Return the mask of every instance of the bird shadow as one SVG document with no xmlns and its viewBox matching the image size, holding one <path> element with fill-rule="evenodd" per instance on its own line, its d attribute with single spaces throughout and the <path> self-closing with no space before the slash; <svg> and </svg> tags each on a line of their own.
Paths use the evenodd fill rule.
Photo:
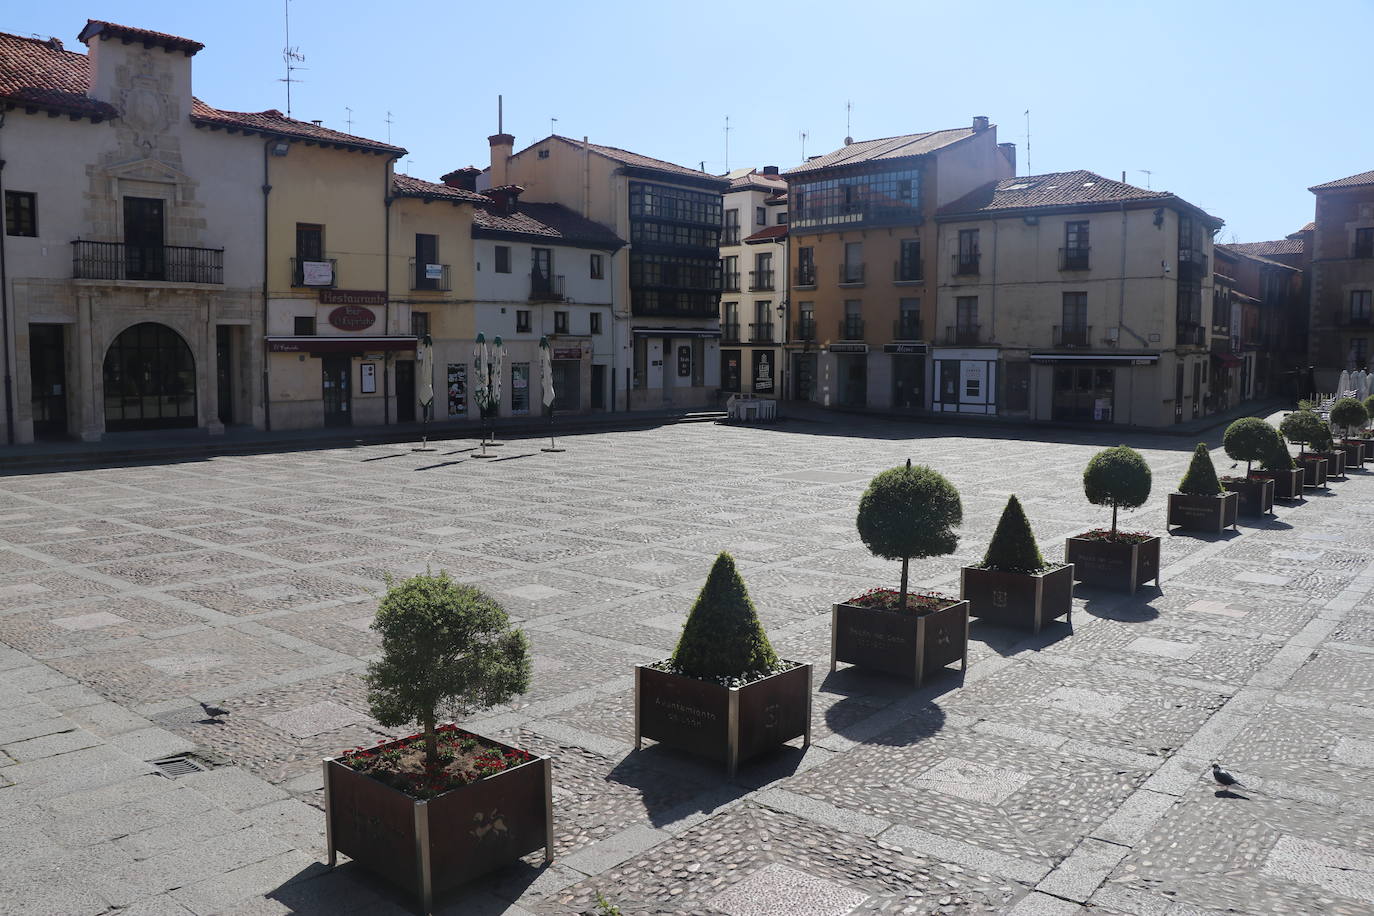
<svg viewBox="0 0 1374 916">
<path fill-rule="evenodd" d="M 1215 798 L 1226 798 L 1244 800 L 1251 800 L 1249 796 L 1239 793 L 1229 789 L 1219 789 L 1214 792 Z"/>
<path fill-rule="evenodd" d="M 222 726 L 226 724 L 222 719 L 210 718 L 205 718 L 207 719 L 196 720 L 194 724 Z"/>
</svg>

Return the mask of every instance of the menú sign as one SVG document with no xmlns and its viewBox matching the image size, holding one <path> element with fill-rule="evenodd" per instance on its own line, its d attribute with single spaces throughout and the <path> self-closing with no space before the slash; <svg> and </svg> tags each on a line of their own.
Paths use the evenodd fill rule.
<svg viewBox="0 0 1374 916">
<path fill-rule="evenodd" d="M 328 317 L 329 323 L 336 328 L 347 331 L 360 331 L 368 329 L 375 323 L 376 317 L 375 313 L 368 308 L 352 305 L 343 305 L 331 311 Z"/>
</svg>

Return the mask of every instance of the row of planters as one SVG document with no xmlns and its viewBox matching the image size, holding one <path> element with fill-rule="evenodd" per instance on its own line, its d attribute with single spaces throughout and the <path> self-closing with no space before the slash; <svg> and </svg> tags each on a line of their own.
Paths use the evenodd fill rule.
<svg viewBox="0 0 1374 916">
<path fill-rule="evenodd" d="M 429 913 L 434 896 L 543 847 L 546 863 L 553 860 L 552 760 L 441 722 L 507 702 L 527 688 L 531 672 L 527 641 L 497 604 L 477 589 L 441 575 L 415 577 L 390 586 L 372 625 L 382 638 L 382 656 L 368 668 L 370 713 L 385 727 L 420 724 L 418 733 L 323 761 L 329 864 L 342 852 L 414 894 Z M 859 503 L 856 523 L 862 542 L 877 556 L 902 563 L 899 589 L 874 589 L 832 607 L 832 672 L 840 662 L 921 682 L 956 662 L 966 669 L 970 617 L 1034 631 L 1061 618 L 1071 623 L 1073 582 L 1131 591 L 1160 575 L 1160 537 L 1117 529 L 1118 510 L 1142 506 L 1150 495 L 1153 475 L 1140 453 L 1122 445 L 1096 454 L 1083 472 L 1088 501 L 1112 509 L 1112 526 L 1066 539 L 1064 564 L 1045 561 L 1018 498 L 1011 495 L 981 563 L 962 568 L 960 597 L 909 591 L 910 561 L 954 553 L 963 510 L 957 490 L 937 471 L 908 463 L 875 476 Z M 777 657 L 731 556 L 722 552 L 707 576 L 671 658 L 635 669 L 634 726 L 636 749 L 647 739 L 718 761 L 732 778 L 739 764 L 797 738 L 810 745 L 812 666 Z M 1364 460 L 1374 438 L 1348 434 L 1368 424 L 1367 408 L 1354 401 L 1337 403 L 1330 416 L 1348 435 L 1336 449 L 1326 423 L 1308 410 L 1285 419 L 1283 435 L 1306 446 L 1296 465 L 1275 428 L 1253 417 L 1231 424 L 1223 442 L 1228 456 L 1247 463 L 1245 477 L 1218 478 L 1205 445 L 1199 445 L 1177 492 L 1169 495 L 1169 525 L 1214 532 L 1235 524 L 1236 514 L 1271 512 L 1273 499 L 1300 496 L 1302 484 L 1323 485 L 1328 467 Z"/>
</svg>

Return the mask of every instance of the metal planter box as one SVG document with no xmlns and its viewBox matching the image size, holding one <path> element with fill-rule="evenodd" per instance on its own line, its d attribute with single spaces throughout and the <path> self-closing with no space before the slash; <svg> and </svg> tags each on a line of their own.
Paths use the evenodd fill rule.
<svg viewBox="0 0 1374 916">
<path fill-rule="evenodd" d="M 1253 476 L 1243 479 L 1222 480 L 1222 484 L 1227 490 L 1237 494 L 1239 501 L 1238 510 L 1241 515 L 1254 516 L 1272 513 L 1275 494 L 1276 482 L 1273 478 L 1258 478 Z"/>
<path fill-rule="evenodd" d="M 1346 444 L 1358 444 L 1362 446 L 1361 457 L 1361 461 L 1366 463 L 1374 460 L 1374 439 L 1359 437 L 1347 437 L 1342 441 Z"/>
<path fill-rule="evenodd" d="M 1153 579 L 1157 587 L 1159 579 L 1160 537 L 1152 536 L 1141 542 L 1116 542 L 1089 538 L 1073 537 L 1066 539 L 1065 560 L 1073 565 L 1076 581 L 1089 585 L 1109 588 L 1132 593 L 1141 585 Z"/>
<path fill-rule="evenodd" d="M 1274 499 L 1301 499 L 1305 473 L 1302 467 L 1278 471 L 1266 471 L 1258 470 L 1250 472 L 1250 478 L 1270 480 L 1274 483 Z"/>
<path fill-rule="evenodd" d="M 1331 451 L 1311 453 L 1327 460 L 1327 479 L 1337 478 L 1346 479 L 1347 457 L 1345 451 L 1338 448 Z"/>
<path fill-rule="evenodd" d="M 1304 487 L 1326 487 L 1328 472 L 1328 463 L 1325 458 L 1314 454 L 1303 453 L 1298 456 L 1298 462 L 1304 473 Z"/>
<path fill-rule="evenodd" d="M 426 915 L 432 911 L 434 897 L 543 847 L 546 863 L 553 860 L 553 832 L 551 759 L 545 755 L 426 800 L 417 799 L 329 757 L 323 761 L 325 807 L 329 866 L 334 867 L 338 851 L 418 897 Z M 481 739 L 505 751 L 515 748 L 485 737 Z"/>
<path fill-rule="evenodd" d="M 1187 530 L 1195 530 L 1221 533 L 1226 528 L 1236 526 L 1240 496 L 1233 491 L 1214 495 L 1196 495 L 1177 493 L 1168 493 L 1168 507 L 1167 524 Z"/>
<path fill-rule="evenodd" d="M 774 749 L 797 737 L 804 737 L 804 748 L 811 744 L 811 664 L 803 664 L 737 688 L 640 665 L 635 667 L 635 747 L 641 748 L 643 738 L 725 763 L 728 776 L 733 779 L 739 763 Z"/>
<path fill-rule="evenodd" d="M 969 603 L 969 616 L 986 619 L 998 624 L 1027 629 L 1036 634 L 1045 623 L 1064 617 L 1071 624 L 1074 569 L 1070 563 L 1047 572 L 1028 574 L 963 566 L 961 577 L 961 597 Z"/>
<path fill-rule="evenodd" d="M 832 609 L 832 642 L 831 671 L 835 670 L 839 662 L 912 679 L 919 687 L 926 675 L 959 660 L 962 672 L 967 669 L 967 650 L 969 619 L 969 602 L 961 600 L 948 607 L 926 614 L 866 607 L 845 603 L 835 604 Z"/>
<path fill-rule="evenodd" d="M 1345 468 L 1361 468 L 1368 453 L 1368 446 L 1358 440 L 1346 439 L 1336 445 L 1336 449 L 1345 453 Z"/>
</svg>

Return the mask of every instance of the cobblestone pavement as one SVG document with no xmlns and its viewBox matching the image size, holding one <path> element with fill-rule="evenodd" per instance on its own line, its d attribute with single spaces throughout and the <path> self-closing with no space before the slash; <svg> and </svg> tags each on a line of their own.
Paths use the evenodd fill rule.
<svg viewBox="0 0 1374 916">
<path fill-rule="evenodd" d="M 1016 914 L 1374 913 L 1374 475 L 1361 471 L 1223 536 L 1166 536 L 1161 586 L 1129 596 L 1079 588 L 1073 626 L 1056 622 L 1037 636 L 974 623 L 968 673 L 950 669 L 923 687 L 828 666 L 830 603 L 896 580 L 898 565 L 869 556 L 852 527 L 857 500 L 872 474 L 910 458 L 944 472 L 962 491 L 966 516 L 957 555 L 912 563 L 917 585 L 956 591 L 959 566 L 980 557 L 1008 494 L 1020 495 L 1047 556 L 1060 557 L 1063 537 L 1109 521 L 1081 495 L 1080 472 L 1092 453 L 1120 436 L 1020 431 L 841 419 L 748 429 L 698 424 L 568 437 L 564 454 L 539 452 L 542 440 L 506 442 L 495 459 L 474 460 L 471 441 L 440 442 L 431 454 L 385 445 L 0 478 L 0 914 L 401 913 L 410 901 L 351 865 L 325 870 L 319 758 L 389 734 L 369 719 L 360 674 L 378 646 L 368 626 L 386 577 L 439 569 L 489 590 L 529 632 L 536 672 L 529 693 L 469 724 L 554 759 L 557 862 L 531 857 L 444 900 L 446 913 L 592 913 L 599 891 L 627 913 L 788 914 L 1010 912 Z M 632 665 L 667 655 L 716 551 L 732 550 L 779 653 L 814 664 L 813 741 L 744 766 L 732 782 L 716 766 L 655 747 L 632 750 Z M 1155 495 L 1121 524 L 1163 534 L 1165 497 L 1191 457 L 1186 440 L 1134 435 L 1155 473 Z M 148 762 L 188 751 L 213 768 L 170 780 Z M 1207 775 L 1213 759 L 1236 771 L 1248 789 L 1220 794 Z M 206 719 L 201 700 L 230 710 L 222 720 Z"/>
</svg>

